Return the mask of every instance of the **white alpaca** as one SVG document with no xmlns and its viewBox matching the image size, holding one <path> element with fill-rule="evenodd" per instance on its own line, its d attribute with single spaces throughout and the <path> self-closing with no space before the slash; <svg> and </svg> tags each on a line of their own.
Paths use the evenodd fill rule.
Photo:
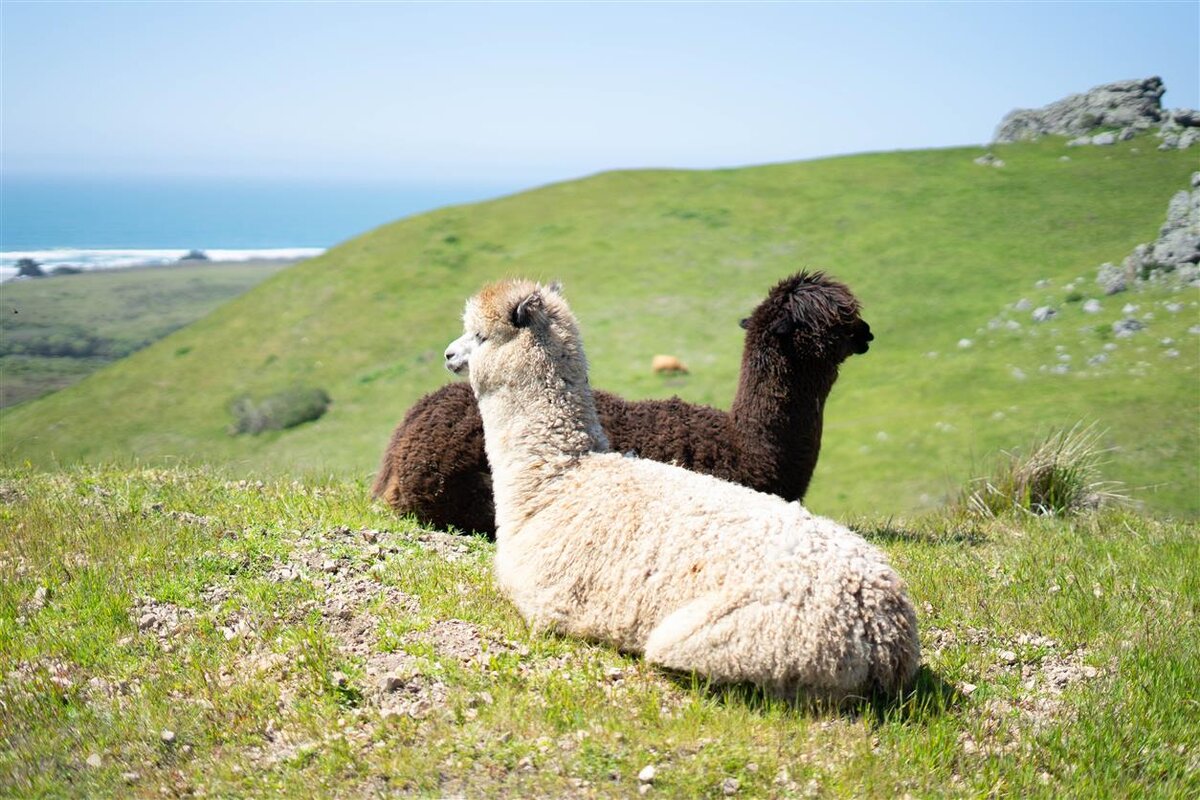
<svg viewBox="0 0 1200 800">
<path fill-rule="evenodd" d="M 916 617 L 901 580 L 878 550 L 847 528 L 779 498 L 676 467 L 610 453 L 594 407 L 577 323 L 557 289 L 522 280 L 489 285 L 466 303 L 463 335 L 446 349 L 447 368 L 457 373 L 468 369 L 484 424 L 487 457 L 492 469 L 498 529 L 495 569 L 499 583 L 531 625 L 608 643 L 668 668 L 699 673 L 717 683 L 750 681 L 778 695 L 840 699 L 877 690 L 894 693 L 912 680 L 920 662 Z"/>
</svg>

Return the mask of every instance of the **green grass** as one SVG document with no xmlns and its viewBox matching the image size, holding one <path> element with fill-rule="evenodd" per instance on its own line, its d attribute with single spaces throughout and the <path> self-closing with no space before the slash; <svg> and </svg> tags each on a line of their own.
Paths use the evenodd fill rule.
<svg viewBox="0 0 1200 800">
<path fill-rule="evenodd" d="M 249 289 L 284 266 L 280 262 L 173 265 L 168 267 L 107 270 L 0 284 L 0 408 L 14 405 L 72 385 L 101 367 L 138 350 L 211 312 L 224 302 Z"/>
<path fill-rule="evenodd" d="M 875 510 L 902 514 L 937 508 L 1002 451 L 1079 421 L 1096 423 L 1112 453 L 1099 478 L 1123 482 L 1148 510 L 1195 518 L 1200 512 L 1199 337 L 1187 331 L 1200 321 L 1196 290 L 1159 287 L 1103 299 L 1093 279 L 1099 263 L 1118 260 L 1158 232 L 1171 194 L 1186 186 L 1196 163 L 1191 151 L 1158 152 L 1147 137 L 1105 148 L 1065 148 L 1059 138 L 1002 147 L 1003 169 L 975 166 L 976 148 L 871 154 L 731 170 L 616 172 L 549 186 L 487 203 L 442 209 L 385 226 L 280 273 L 205 318 L 70 388 L 0 414 L 1 449 L 7 462 L 52 465 L 127 459 L 167 464 L 182 456 L 227 467 L 242 475 L 331 473 L 364 481 L 375 468 L 391 429 L 414 399 L 447 381 L 441 351 L 457 335 L 462 302 L 484 282 L 509 274 L 561 279 L 582 324 L 595 385 L 633 398 L 670 396 L 727 407 L 735 386 L 742 339 L 738 323 L 775 281 L 801 268 L 824 268 L 853 286 L 877 337 L 868 354 L 848 360 L 827 407 L 825 448 L 806 503 L 819 512 L 841 516 Z M 229 437 L 229 403 L 240 395 L 265 396 L 297 384 L 323 387 L 334 401 L 320 421 L 256 437 Z M 1128 301 L 1154 317 L 1131 339 L 1113 339 L 1110 327 Z M 692 368 L 689 377 L 664 379 L 648 369 L 654 353 L 675 353 Z M 1040 326 L 1010 307 L 1020 299 L 1058 307 L 1059 317 Z M 1087 315 L 1074 294 L 1102 298 L 1103 312 Z M 988 327 L 1019 321 L 1020 331 Z"/>
<path fill-rule="evenodd" d="M 857 519 L 857 527 L 892 556 L 918 608 L 925 667 L 917 691 L 903 701 L 836 712 L 794 708 L 741 689 L 713 690 L 587 643 L 530 633 L 491 580 L 491 544 L 426 532 L 366 501 L 363 481 L 237 481 L 214 469 L 83 468 L 54 473 L 12 467 L 0 473 L 0 795 L 14 797 L 455 795 L 625 797 L 636 793 L 642 767 L 657 766 L 652 796 L 721 797 L 723 781 L 738 780 L 740 797 L 1030 797 L 1195 796 L 1200 789 L 1200 725 L 1194 690 L 1200 683 L 1200 541 L 1192 524 L 1157 521 L 1121 510 L 1063 520 L 1006 516 L 981 522 L 947 515 Z"/>
</svg>

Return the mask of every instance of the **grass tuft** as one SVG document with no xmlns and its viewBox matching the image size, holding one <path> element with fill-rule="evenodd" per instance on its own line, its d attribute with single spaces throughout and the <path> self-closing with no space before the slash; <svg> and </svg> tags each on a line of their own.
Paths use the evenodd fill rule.
<svg viewBox="0 0 1200 800">
<path fill-rule="evenodd" d="M 1068 430 L 1056 430 L 1030 447 L 1027 454 L 1005 451 L 992 475 L 974 480 L 964 491 L 960 503 L 969 513 L 987 517 L 996 517 L 1015 511 L 1041 516 L 1063 516 L 1097 508 L 1103 504 L 1129 502 L 1119 483 L 1099 479 L 1102 457 L 1112 449 L 1103 448 L 1100 441 L 1104 432 L 1098 430 L 1095 423 L 1078 422 Z"/>
</svg>

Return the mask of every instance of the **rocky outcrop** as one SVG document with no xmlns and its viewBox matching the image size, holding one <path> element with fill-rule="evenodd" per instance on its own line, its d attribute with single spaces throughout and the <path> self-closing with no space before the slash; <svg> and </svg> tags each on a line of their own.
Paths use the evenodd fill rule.
<svg viewBox="0 0 1200 800">
<path fill-rule="evenodd" d="M 1121 81 L 1095 87 L 1084 93 L 1072 95 L 1039 109 L 1017 109 L 1006 115 L 996 130 L 994 143 L 1005 143 L 1037 139 L 1044 135 L 1072 136 L 1071 145 L 1109 145 L 1132 138 L 1137 133 L 1157 128 L 1163 141 L 1159 149 L 1186 148 L 1200 138 L 1200 113 L 1189 109 L 1163 110 L 1160 99 L 1166 90 L 1160 77 Z"/>
<path fill-rule="evenodd" d="M 1138 245 L 1124 260 L 1120 268 L 1110 263 L 1103 264 L 1099 270 L 1097 281 L 1109 295 L 1122 291 L 1136 281 L 1157 280 L 1172 274 L 1183 283 L 1193 283 L 1200 279 L 1200 171 L 1191 176 L 1191 190 L 1181 190 L 1172 197 L 1168 206 L 1166 219 L 1155 242 Z"/>
</svg>

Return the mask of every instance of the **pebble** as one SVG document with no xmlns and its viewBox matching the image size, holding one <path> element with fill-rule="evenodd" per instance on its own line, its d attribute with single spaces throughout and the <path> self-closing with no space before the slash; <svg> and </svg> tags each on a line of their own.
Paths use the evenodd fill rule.
<svg viewBox="0 0 1200 800">
<path fill-rule="evenodd" d="M 136 783 L 140 778 L 140 773 L 129 771 L 131 772 L 123 772 L 121 776 L 122 780 L 127 784 L 131 784 Z"/>
<path fill-rule="evenodd" d="M 722 782 L 721 787 L 722 793 L 726 796 L 733 796 L 739 791 L 740 785 L 739 781 L 734 778 L 727 778 Z"/>
<path fill-rule="evenodd" d="M 161 741 L 165 744 L 173 744 L 176 740 L 176 735 L 174 731 L 165 728 L 161 733 L 160 736 Z"/>
<path fill-rule="evenodd" d="M 1009 664 L 1015 663 L 1017 660 L 1017 654 L 1010 650 L 1002 650 L 997 653 L 998 658 L 1002 661 Z"/>
<path fill-rule="evenodd" d="M 97 753 L 91 753 L 86 760 L 87 765 L 92 768 L 100 768 L 102 765 L 102 757 Z"/>
<path fill-rule="evenodd" d="M 639 782 L 647 784 L 652 783 L 656 777 L 657 771 L 656 767 L 653 765 L 646 765 L 637 775 Z"/>
<path fill-rule="evenodd" d="M 333 573 L 337 571 L 337 561 L 330 559 L 323 561 L 321 568 L 323 572 L 329 573 Z"/>
<path fill-rule="evenodd" d="M 977 685 L 967 682 L 963 682 L 960 687 L 960 690 L 963 694 L 968 696 L 977 690 Z"/>
</svg>

